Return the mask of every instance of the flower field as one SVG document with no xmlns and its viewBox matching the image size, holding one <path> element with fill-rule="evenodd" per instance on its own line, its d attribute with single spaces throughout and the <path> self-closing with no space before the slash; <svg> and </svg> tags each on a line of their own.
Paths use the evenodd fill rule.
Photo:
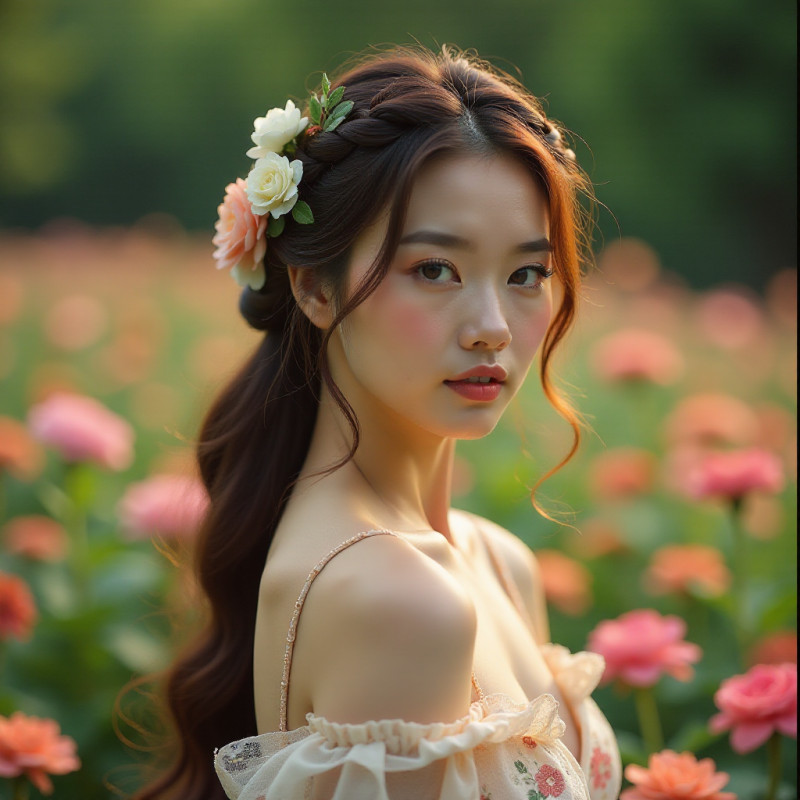
<svg viewBox="0 0 800 800">
<path fill-rule="evenodd" d="M 595 698 L 617 732 L 626 772 L 623 800 L 663 797 L 715 800 L 796 797 L 796 270 L 776 272 L 763 294 L 729 284 L 698 292 L 660 265 L 656 254 L 640 241 L 622 240 L 607 247 L 586 286 L 578 324 L 556 359 L 555 375 L 588 424 L 579 454 L 537 490 L 537 500 L 554 520 L 539 515 L 529 502 L 530 487 L 568 451 L 572 433 L 543 397 L 534 373 L 502 424 L 489 438 L 460 445 L 455 481 L 456 504 L 486 516 L 517 533 L 537 553 L 550 606 L 552 638 L 572 650 L 592 649 L 606 656 L 607 669 Z M 238 287 L 214 268 L 208 236 L 195 239 L 160 218 L 134 228 L 97 231 L 66 223 L 52 224 L 35 236 L 0 234 L 0 799 L 52 794 L 63 798 L 125 796 L 141 784 L 151 743 L 161 730 L 146 698 L 151 685 L 128 686 L 133 679 L 162 669 L 190 630 L 197 599 L 185 565 L 206 498 L 192 471 L 192 441 L 207 404 L 259 339 L 237 315 Z M 598 757 L 588 779 L 601 787 L 608 768 Z M 539 786 L 542 796 L 557 796 L 555 787 Z"/>
</svg>

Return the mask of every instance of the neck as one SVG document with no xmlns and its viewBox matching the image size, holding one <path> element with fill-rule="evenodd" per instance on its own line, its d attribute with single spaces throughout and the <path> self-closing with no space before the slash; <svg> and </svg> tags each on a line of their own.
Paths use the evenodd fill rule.
<svg viewBox="0 0 800 800">
<path fill-rule="evenodd" d="M 364 516 L 372 518 L 377 527 L 388 527 L 407 532 L 435 530 L 452 542 L 448 519 L 450 505 L 452 469 L 455 441 L 433 436 L 387 414 L 384 408 L 378 411 L 368 404 L 351 401 L 360 426 L 359 446 L 352 460 L 329 477 L 338 476 L 348 494 Z M 307 476 L 326 469 L 347 455 L 352 441 L 352 433 L 343 414 L 324 387 L 319 412 L 308 456 L 302 473 Z"/>
</svg>

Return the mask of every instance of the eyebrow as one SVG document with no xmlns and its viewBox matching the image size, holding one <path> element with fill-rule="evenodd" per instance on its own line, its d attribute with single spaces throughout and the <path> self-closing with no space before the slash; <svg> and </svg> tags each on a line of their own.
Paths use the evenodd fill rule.
<svg viewBox="0 0 800 800">
<path fill-rule="evenodd" d="M 468 240 L 459 236 L 439 231 L 423 229 L 406 235 L 399 241 L 399 245 L 412 244 L 427 244 L 465 250 L 474 249 L 473 244 Z M 520 253 L 552 252 L 553 248 L 549 240 L 545 236 L 539 239 L 519 244 L 514 250 Z"/>
</svg>

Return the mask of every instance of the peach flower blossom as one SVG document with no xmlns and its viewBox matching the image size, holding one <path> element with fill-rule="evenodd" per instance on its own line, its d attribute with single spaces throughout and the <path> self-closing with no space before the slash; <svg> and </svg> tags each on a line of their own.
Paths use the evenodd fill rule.
<svg viewBox="0 0 800 800">
<path fill-rule="evenodd" d="M 719 550 L 713 547 L 699 544 L 665 546 L 654 553 L 644 576 L 645 587 L 653 594 L 664 594 L 672 592 L 698 592 L 707 597 L 716 597 L 726 592 L 731 583 L 731 575 Z"/>
<path fill-rule="evenodd" d="M 53 720 L 27 716 L 18 711 L 7 718 L 0 715 L 0 776 L 13 778 L 25 775 L 43 795 L 53 794 L 53 785 L 49 774 L 61 775 L 78 770 L 81 765 L 76 753 L 76 742 L 70 737 L 61 735 L 59 725 Z"/>
<path fill-rule="evenodd" d="M 722 393 L 701 393 L 688 396 L 679 403 L 668 416 L 665 423 L 665 432 L 667 440 L 672 444 L 683 443 L 695 443 L 701 445 L 746 445 L 753 444 L 758 436 L 759 420 L 755 411 L 743 401 L 736 397 Z"/>
<path fill-rule="evenodd" d="M 697 327 L 704 338 L 722 348 L 733 350 L 743 347 L 757 338 L 764 328 L 764 315 L 756 297 L 746 293 L 745 288 L 716 288 L 700 298 L 696 310 Z"/>
<path fill-rule="evenodd" d="M 638 328 L 626 328 L 606 336 L 595 345 L 591 353 L 594 369 L 603 378 L 610 381 L 633 381 L 650 382 L 661 385 L 673 384 L 682 375 L 684 363 L 682 356 L 675 346 L 665 337 L 650 330 Z"/>
<path fill-rule="evenodd" d="M 86 295 L 75 294 L 60 298 L 48 312 L 45 318 L 44 331 L 49 342 L 60 349 L 67 351 L 79 351 L 97 342 L 106 330 L 109 315 L 103 306 L 96 298 Z"/>
<path fill-rule="evenodd" d="M 780 631 L 764 636 L 755 644 L 750 659 L 750 664 L 766 664 L 797 663 L 798 649 L 797 633 L 793 631 Z"/>
<path fill-rule="evenodd" d="M 118 506 L 118 513 L 123 528 L 131 539 L 157 535 L 174 538 L 189 537 L 196 532 L 207 510 L 208 498 L 202 483 L 195 478 L 175 475 L 157 475 L 140 482 L 130 485 Z"/>
<path fill-rule="evenodd" d="M 686 622 L 674 615 L 663 616 L 653 609 L 639 609 L 624 614 L 615 620 L 604 620 L 589 634 L 588 649 L 605 657 L 606 667 L 602 680 L 604 684 L 616 679 L 633 686 L 646 687 L 654 685 L 664 672 L 682 681 L 690 680 L 693 675 L 691 664 L 701 659 L 702 651 L 698 645 L 683 641 L 686 630 Z"/>
<path fill-rule="evenodd" d="M 589 481 L 594 496 L 601 499 L 623 498 L 648 492 L 653 486 L 657 460 L 653 454 L 645 450 L 631 447 L 620 447 L 606 451 L 595 458 L 590 468 Z"/>
<path fill-rule="evenodd" d="M 25 481 L 30 481 L 38 476 L 43 466 L 43 455 L 40 445 L 33 439 L 25 426 L 20 422 L 10 417 L 0 416 L 0 472 L 6 470 L 19 479 Z"/>
<path fill-rule="evenodd" d="M 786 736 L 797 738 L 797 663 L 785 663 L 781 664 L 756 665 L 743 675 L 734 676 L 722 682 L 714 697 L 714 701 L 721 712 L 710 719 L 709 728 L 715 733 L 731 730 L 730 745 L 737 753 L 744 754 L 761 746 L 776 731 Z"/>
<path fill-rule="evenodd" d="M 698 458 L 689 468 L 683 478 L 683 486 L 688 495 L 696 499 L 721 498 L 736 500 L 755 490 L 777 493 L 782 490 L 784 483 L 784 474 L 782 462 L 774 453 L 758 448 L 711 452 Z"/>
<path fill-rule="evenodd" d="M 28 586 L 25 581 L 17 576 L 6 573 L 0 572 L 0 640 L 11 638 L 26 640 L 30 637 L 32 629 L 38 614 L 34 599 Z"/>
<path fill-rule="evenodd" d="M 215 226 L 217 232 L 211 242 L 217 247 L 213 255 L 216 260 L 218 269 L 232 268 L 237 282 L 244 281 L 255 288 L 263 285 L 264 277 L 263 259 L 266 252 L 266 231 L 268 219 L 267 215 L 260 216 L 253 213 L 250 201 L 247 196 L 247 183 L 239 177 L 234 183 L 228 184 L 224 200 L 218 207 L 219 218 Z"/>
<path fill-rule="evenodd" d="M 56 561 L 61 559 L 65 556 L 68 540 L 66 531 L 63 526 L 51 518 L 41 515 L 27 515 L 14 518 L 3 527 L 3 536 L 6 548 L 11 553 L 18 554 L 34 560 L 45 561 Z"/>
<path fill-rule="evenodd" d="M 627 780 L 635 785 L 621 792 L 620 800 L 736 800 L 737 794 L 719 791 L 729 782 L 729 774 L 722 772 L 716 772 L 716 764 L 711 758 L 697 760 L 694 754 L 687 752 L 679 754 L 669 750 L 664 750 L 649 757 L 647 768 L 633 764 L 627 766 L 624 773 Z"/>
<path fill-rule="evenodd" d="M 112 470 L 118 471 L 126 468 L 132 463 L 134 431 L 128 422 L 91 397 L 76 394 L 56 393 L 32 408 L 29 414 L 29 425 L 34 436 L 44 443 L 55 448 L 67 462 L 90 461 Z"/>
<path fill-rule="evenodd" d="M 542 549 L 535 552 L 546 598 L 552 605 L 568 615 L 579 615 L 586 611 L 592 600 L 590 585 L 591 581 L 591 574 L 582 564 L 556 550 Z"/>
</svg>

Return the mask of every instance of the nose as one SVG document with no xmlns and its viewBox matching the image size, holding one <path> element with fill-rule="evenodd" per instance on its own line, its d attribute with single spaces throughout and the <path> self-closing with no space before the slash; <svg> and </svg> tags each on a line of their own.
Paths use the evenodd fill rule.
<svg viewBox="0 0 800 800">
<path fill-rule="evenodd" d="M 462 348 L 468 350 L 476 349 L 495 350 L 502 350 L 510 344 L 512 338 L 507 319 L 500 301 L 495 292 L 487 291 L 480 294 L 467 310 L 466 318 L 459 333 L 459 343 Z"/>
</svg>

